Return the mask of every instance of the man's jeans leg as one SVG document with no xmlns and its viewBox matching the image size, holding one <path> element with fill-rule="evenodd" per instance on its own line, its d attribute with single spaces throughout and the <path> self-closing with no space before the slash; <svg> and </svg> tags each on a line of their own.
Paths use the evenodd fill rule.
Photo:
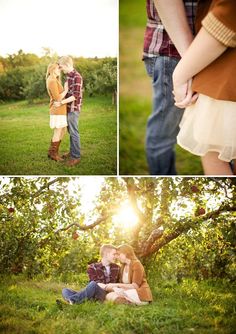
<svg viewBox="0 0 236 334">
<path fill-rule="evenodd" d="M 86 288 L 78 292 L 75 291 L 70 289 L 64 288 L 62 291 L 62 295 L 64 299 L 68 301 L 72 301 L 72 303 L 82 303 L 87 300 L 95 300 L 104 301 L 106 296 L 106 291 L 101 288 L 100 288 L 96 282 L 92 281 L 86 287 Z"/>
<path fill-rule="evenodd" d="M 174 147 L 176 143 L 176 138 L 179 131 L 179 124 L 183 114 L 183 109 L 177 108 L 174 104 L 174 100 L 172 92 L 173 88 L 172 80 L 172 76 L 174 69 L 178 62 L 177 59 L 165 56 L 156 57 L 145 59 L 145 64 L 147 72 L 152 79 L 153 93 L 153 110 L 148 120 L 146 136 L 146 149 L 147 159 L 151 175 L 176 175 L 175 162 L 175 152 Z"/>
<path fill-rule="evenodd" d="M 79 133 L 78 126 L 79 113 L 73 112 L 69 112 L 67 115 L 68 126 L 68 130 L 70 137 L 70 155 L 72 159 L 76 159 L 80 158 L 80 137 Z"/>
</svg>

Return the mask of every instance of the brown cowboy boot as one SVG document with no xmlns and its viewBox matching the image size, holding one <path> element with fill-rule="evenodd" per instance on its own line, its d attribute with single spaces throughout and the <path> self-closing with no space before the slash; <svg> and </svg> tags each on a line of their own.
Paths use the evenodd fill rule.
<svg viewBox="0 0 236 334">
<path fill-rule="evenodd" d="M 70 157 L 70 152 L 65 152 L 67 153 L 62 154 L 62 158 L 65 159 L 69 159 Z"/>
<path fill-rule="evenodd" d="M 80 163 L 81 159 L 79 158 L 72 159 L 72 157 L 66 164 L 67 166 L 72 167 Z"/>
<path fill-rule="evenodd" d="M 55 161 L 63 161 L 63 159 L 59 156 L 58 152 L 61 141 L 56 142 L 52 142 L 51 140 L 51 145 L 48 152 L 48 157 Z"/>
</svg>

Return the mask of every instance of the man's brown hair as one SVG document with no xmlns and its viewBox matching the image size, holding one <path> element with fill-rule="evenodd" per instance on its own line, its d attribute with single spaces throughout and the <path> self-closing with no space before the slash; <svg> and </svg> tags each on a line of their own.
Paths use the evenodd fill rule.
<svg viewBox="0 0 236 334">
<path fill-rule="evenodd" d="M 103 244 L 100 249 L 100 256 L 103 257 L 106 252 L 113 249 L 115 250 L 118 249 L 114 246 L 110 244 Z"/>
</svg>

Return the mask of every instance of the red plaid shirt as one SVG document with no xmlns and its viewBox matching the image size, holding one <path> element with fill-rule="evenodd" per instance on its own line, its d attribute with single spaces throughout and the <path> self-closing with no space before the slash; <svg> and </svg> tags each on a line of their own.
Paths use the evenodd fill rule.
<svg viewBox="0 0 236 334">
<path fill-rule="evenodd" d="M 174 45 L 170 39 L 158 15 L 157 11 L 155 7 L 154 0 L 146 0 L 147 21 L 144 39 L 143 59 L 153 57 L 160 56 L 158 55 L 180 58 L 180 56 Z M 188 22 L 194 34 L 194 21 L 196 12 L 197 0 L 189 1 L 183 0 L 185 6 Z"/>
<path fill-rule="evenodd" d="M 94 263 L 89 265 L 87 271 L 89 278 L 90 281 L 94 281 L 98 283 L 102 283 L 106 284 L 111 283 L 117 283 L 118 281 L 119 271 L 120 267 L 116 264 L 112 263 L 110 265 L 110 274 L 107 273 L 105 266 L 100 262 L 98 263 Z"/>
<path fill-rule="evenodd" d="M 66 98 L 67 98 L 74 95 L 75 99 L 73 102 L 69 103 L 67 103 L 67 112 L 80 112 L 82 103 L 82 97 L 83 81 L 82 77 L 74 68 L 74 70 L 67 74 L 68 88 L 68 92 L 66 96 Z"/>
</svg>

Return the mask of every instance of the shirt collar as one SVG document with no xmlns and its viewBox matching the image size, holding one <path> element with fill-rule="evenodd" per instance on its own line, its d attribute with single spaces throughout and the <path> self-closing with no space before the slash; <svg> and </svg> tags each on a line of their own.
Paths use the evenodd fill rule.
<svg viewBox="0 0 236 334">
<path fill-rule="evenodd" d="M 75 69 L 74 69 L 66 75 L 69 77 L 73 77 L 75 73 Z"/>
</svg>

